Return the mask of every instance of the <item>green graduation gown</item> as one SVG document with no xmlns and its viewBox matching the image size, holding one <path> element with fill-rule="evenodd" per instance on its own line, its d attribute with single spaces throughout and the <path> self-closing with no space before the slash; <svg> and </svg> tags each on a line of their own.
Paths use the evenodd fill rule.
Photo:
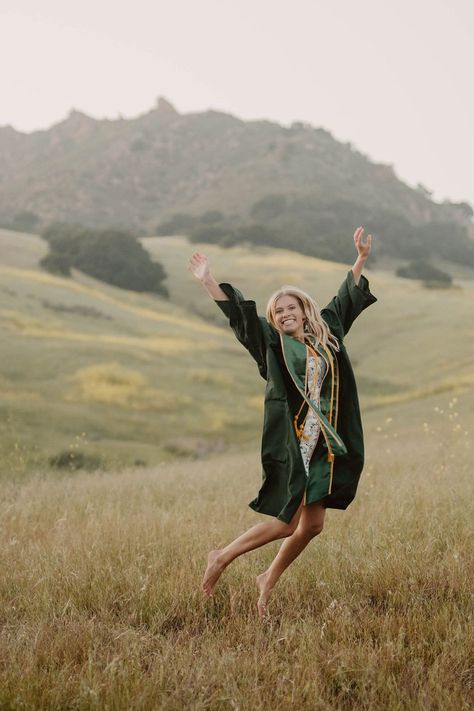
<svg viewBox="0 0 474 711">
<path fill-rule="evenodd" d="M 255 511 L 274 516 L 289 523 L 304 496 L 307 504 L 318 501 L 328 508 L 346 509 L 354 498 L 364 462 L 363 432 L 355 378 L 344 343 L 344 338 L 356 317 L 368 306 L 377 300 L 370 292 L 368 280 L 362 275 L 357 286 L 351 269 L 337 294 L 320 313 L 339 343 L 340 351 L 317 345 L 318 355 L 326 360 L 326 374 L 321 387 L 319 407 L 306 396 L 305 387 L 307 348 L 301 341 L 285 334 L 281 334 L 264 318 L 258 316 L 255 302 L 244 299 L 240 291 L 227 283 L 219 284 L 229 301 L 215 301 L 226 316 L 235 335 L 256 361 L 260 374 L 266 381 L 263 430 L 261 451 L 262 467 L 262 485 L 257 497 L 248 504 Z M 312 407 L 320 422 L 321 433 L 310 463 L 308 477 L 306 474 L 298 440 L 297 429 L 307 407 Z"/>
</svg>

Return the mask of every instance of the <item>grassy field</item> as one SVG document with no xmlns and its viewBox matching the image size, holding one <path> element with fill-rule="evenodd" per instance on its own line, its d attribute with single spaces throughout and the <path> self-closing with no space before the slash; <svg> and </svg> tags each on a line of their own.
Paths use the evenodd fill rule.
<svg viewBox="0 0 474 711">
<path fill-rule="evenodd" d="M 77 453 L 110 469 L 142 463 L 150 465 L 179 456 L 200 456 L 234 447 L 256 446 L 261 428 L 263 384 L 252 361 L 233 337 L 222 315 L 186 269 L 187 258 L 196 247 L 210 253 L 218 279 L 235 282 L 248 296 L 255 296 L 261 312 L 269 294 L 283 282 L 296 283 L 314 294 L 322 305 L 329 300 L 347 272 L 349 266 L 327 262 L 280 250 L 189 245 L 184 238 L 147 238 L 143 244 L 166 265 L 171 301 L 117 289 L 76 273 L 73 279 L 61 279 L 42 272 L 37 265 L 46 248 L 40 238 L 0 230 L 2 261 L 0 270 L 0 450 L 4 463 L 2 477 L 48 466 L 49 459 L 65 452 Z M 459 395 L 459 417 L 473 417 L 473 281 L 462 271 L 454 289 L 434 292 L 385 271 L 368 271 L 371 286 L 380 301 L 361 316 L 346 340 L 356 371 L 365 421 L 370 428 L 386 417 L 399 418 L 399 434 L 439 420 L 434 408 Z"/>
<path fill-rule="evenodd" d="M 472 604 L 474 493 L 471 443 L 453 426 L 445 429 L 442 439 L 436 431 L 408 438 L 387 457 L 379 432 L 368 433 L 368 460 L 356 500 L 346 512 L 328 511 L 326 527 L 281 579 L 270 602 L 270 619 L 262 624 L 257 618 L 255 575 L 266 568 L 280 545 L 276 542 L 236 560 L 224 573 L 212 600 L 203 599 L 199 587 L 208 549 L 225 543 L 261 518 L 245 506 L 255 493 L 260 479 L 258 453 L 214 456 L 198 462 L 177 462 L 155 468 L 108 473 L 78 473 L 73 477 L 50 474 L 4 485 L 1 496 L 1 566 L 0 709 L 130 709 L 209 710 L 326 709 L 468 710 L 474 703 L 474 621 Z"/>
<path fill-rule="evenodd" d="M 18 249 L 13 249 L 11 233 L 4 241 L 5 262 L 0 268 L 0 290 L 2 298 L 0 310 L 1 348 L 0 384 L 3 453 L 11 452 L 16 446 L 24 451 L 24 458 L 40 464 L 59 451 L 78 446 L 92 455 L 101 456 L 103 463 L 112 467 L 140 460 L 153 463 L 175 452 L 184 430 L 188 438 L 187 455 L 207 443 L 208 450 L 219 444 L 230 425 L 234 425 L 237 441 L 244 421 L 239 412 L 237 419 L 221 405 L 223 394 L 231 391 L 234 379 L 217 363 L 224 358 L 239 371 L 240 349 L 230 338 L 223 343 L 222 330 L 164 300 L 113 288 L 78 274 L 72 279 L 56 278 L 33 267 L 34 255 L 39 246 L 37 238 L 15 237 L 25 241 L 28 258 L 18 267 Z M 255 394 L 255 377 L 250 368 L 242 374 L 240 383 L 244 400 Z M 203 421 L 207 423 L 206 435 L 203 439 Z"/>
<path fill-rule="evenodd" d="M 328 511 L 326 527 L 282 578 L 270 602 L 270 619 L 262 624 L 257 617 L 255 576 L 266 568 L 278 549 L 277 541 L 236 561 L 223 575 L 213 599 L 203 599 L 200 584 L 208 549 L 222 545 L 262 518 L 246 507 L 260 486 L 259 444 L 263 381 L 213 305 L 184 268 L 192 247 L 182 238 L 150 238 L 143 242 L 167 267 L 171 301 L 122 291 L 77 274 L 69 280 L 52 277 L 37 268 L 45 246 L 37 237 L 0 231 L 0 452 L 1 456 L 0 709 L 134 709 L 263 711 L 268 709 L 466 711 L 474 706 L 473 521 L 472 434 L 474 423 L 472 339 L 473 283 L 461 269 L 455 289 L 432 292 L 383 270 L 367 272 L 379 302 L 364 314 L 346 339 L 360 387 L 367 455 L 357 499 L 346 512 Z M 280 251 L 196 246 L 211 255 L 217 279 L 234 282 L 263 309 L 267 295 L 283 282 L 295 282 L 326 303 L 349 268 Z M 97 472 L 51 469 L 47 459 L 63 451 L 96 459 Z"/>
</svg>

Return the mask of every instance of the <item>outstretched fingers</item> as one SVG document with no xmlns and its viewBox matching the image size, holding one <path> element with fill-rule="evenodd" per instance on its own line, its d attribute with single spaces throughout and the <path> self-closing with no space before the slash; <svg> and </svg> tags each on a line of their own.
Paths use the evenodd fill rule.
<svg viewBox="0 0 474 711">
<path fill-rule="evenodd" d="M 188 264 L 188 270 L 198 278 L 200 278 L 209 270 L 210 262 L 209 258 L 199 252 L 195 252 L 190 256 Z"/>
<path fill-rule="evenodd" d="M 196 251 L 195 253 L 193 253 L 189 259 L 189 263 L 195 265 L 197 265 L 201 263 L 205 257 Z"/>
<path fill-rule="evenodd" d="M 372 242 L 373 236 L 369 233 L 364 241 L 364 227 L 358 227 L 354 233 L 354 242 L 357 250 L 359 254 L 363 256 L 367 256 L 371 249 Z"/>
<path fill-rule="evenodd" d="M 360 243 L 360 239 L 364 232 L 364 228 L 360 226 L 360 227 L 357 228 L 354 233 L 354 240 L 357 245 L 359 241 Z"/>
</svg>

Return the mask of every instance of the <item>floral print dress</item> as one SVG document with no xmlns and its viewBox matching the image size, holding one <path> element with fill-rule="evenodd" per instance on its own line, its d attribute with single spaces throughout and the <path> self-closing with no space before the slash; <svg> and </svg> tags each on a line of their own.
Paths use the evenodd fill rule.
<svg viewBox="0 0 474 711">
<path fill-rule="evenodd" d="M 301 438 L 300 439 L 300 449 L 307 477 L 309 475 L 309 464 L 317 444 L 320 432 L 320 425 L 319 420 L 312 408 L 308 407 Z M 321 386 L 326 372 L 326 363 L 323 357 L 320 356 L 316 358 L 311 352 L 308 352 L 307 375 L 307 389 L 308 395 L 319 407 Z"/>
</svg>

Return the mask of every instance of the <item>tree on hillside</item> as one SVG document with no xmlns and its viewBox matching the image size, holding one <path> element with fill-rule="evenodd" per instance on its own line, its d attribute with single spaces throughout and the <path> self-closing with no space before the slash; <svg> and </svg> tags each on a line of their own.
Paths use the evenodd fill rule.
<svg viewBox="0 0 474 711">
<path fill-rule="evenodd" d="M 10 230 L 31 233 L 36 231 L 41 220 L 37 214 L 29 210 L 25 210 L 15 214 L 13 218 L 0 217 L 0 227 Z"/>
<path fill-rule="evenodd" d="M 50 251 L 46 256 L 41 259 L 40 266 L 51 274 L 62 276 L 71 276 L 71 261 L 68 256 L 58 251 Z"/>
<path fill-rule="evenodd" d="M 192 230 L 189 236 L 190 242 L 203 242 L 216 244 L 220 244 L 222 240 L 226 239 L 233 234 L 233 230 L 225 224 L 221 225 L 200 225 Z"/>
<path fill-rule="evenodd" d="M 199 223 L 204 225 L 208 225 L 215 224 L 221 222 L 225 220 L 225 215 L 221 211 L 217 210 L 208 210 L 200 215 L 198 218 Z"/>
<path fill-rule="evenodd" d="M 429 285 L 435 284 L 441 286 L 450 286 L 452 282 L 452 278 L 450 274 L 439 269 L 424 261 L 414 261 L 404 267 L 399 267 L 396 271 L 397 275 L 404 278 L 420 280 Z"/>
<path fill-rule="evenodd" d="M 439 221 L 416 227 L 416 231 L 420 244 L 430 244 L 431 251 L 449 261 L 471 267 L 474 267 L 474 242 L 470 239 L 464 226 L 454 222 L 443 222 Z"/>
<path fill-rule="evenodd" d="M 29 210 L 25 210 L 16 214 L 11 224 L 11 229 L 20 231 L 25 232 L 34 232 L 38 225 L 40 221 L 40 219 L 37 214 Z"/>
<path fill-rule="evenodd" d="M 141 292 L 151 292 L 167 296 L 168 292 L 163 283 L 166 274 L 161 264 L 152 261 L 149 254 L 131 233 L 124 231 L 111 229 L 103 230 L 94 230 L 75 225 L 56 223 L 45 230 L 44 237 L 50 245 L 50 253 L 41 261 L 41 266 L 49 271 L 67 275 L 72 267 L 96 278 L 119 287 Z"/>
<path fill-rule="evenodd" d="M 184 234 L 188 234 L 194 227 L 214 225 L 225 221 L 225 215 L 219 210 L 208 210 L 198 216 L 191 215 L 186 213 L 176 213 L 159 224 L 156 229 L 156 235 L 161 236 Z"/>
<path fill-rule="evenodd" d="M 196 217 L 185 213 L 176 213 L 159 224 L 156 228 L 156 235 L 161 236 L 174 235 L 186 233 L 193 227 L 196 222 Z"/>
<path fill-rule="evenodd" d="M 262 220 L 270 220 L 279 216 L 284 212 L 287 206 L 287 199 L 285 195 L 279 194 L 269 194 L 255 202 L 250 209 L 249 214 L 254 218 Z"/>
</svg>

